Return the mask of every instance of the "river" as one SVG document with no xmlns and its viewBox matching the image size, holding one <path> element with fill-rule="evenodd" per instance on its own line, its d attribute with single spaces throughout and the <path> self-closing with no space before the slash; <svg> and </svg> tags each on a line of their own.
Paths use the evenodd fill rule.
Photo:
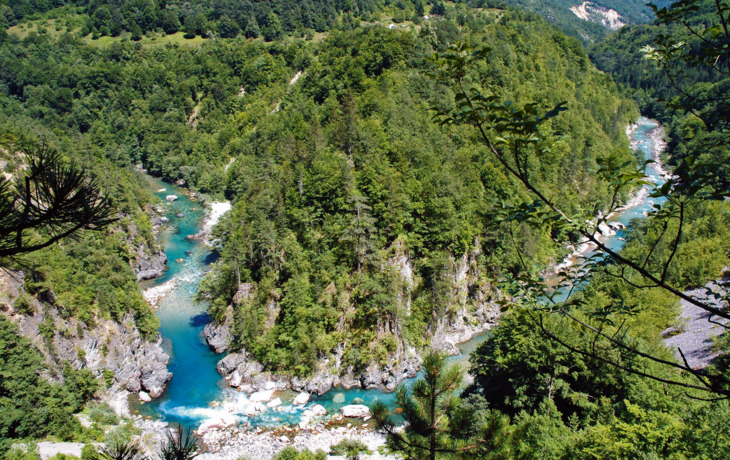
<svg viewBox="0 0 730 460">
<path fill-rule="evenodd" d="M 362 402 L 367 405 L 379 400 L 389 404 L 394 403 L 394 394 L 378 390 L 333 390 L 322 396 L 313 396 L 305 407 L 290 405 L 295 393 L 289 391 L 279 395 L 285 404 L 251 417 L 244 415 L 248 396 L 231 390 L 215 369 L 221 356 L 210 351 L 202 335 L 203 328 L 208 321 L 205 304 L 193 302 L 193 298 L 201 279 L 214 257 L 207 247 L 197 241 L 185 237 L 197 233 L 203 221 L 204 211 L 199 203 L 191 199 L 188 190 L 151 178 L 150 185 L 156 195 L 164 201 L 169 223 L 159 237 L 168 257 L 168 267 L 163 277 L 147 283 L 142 287 L 147 288 L 170 282 L 174 283 L 174 290 L 160 301 L 157 313 L 161 323 L 160 330 L 164 340 L 163 347 L 171 355 L 170 371 L 174 374 L 164 395 L 148 404 L 135 404 L 132 409 L 139 413 L 194 427 L 208 419 L 248 422 L 252 426 L 275 426 L 298 423 L 303 411 L 315 404 L 322 404 L 329 414 L 337 413 L 342 405 Z M 632 144 L 642 152 L 646 159 L 654 159 L 654 143 L 649 134 L 659 125 L 655 122 L 642 117 L 632 135 Z M 609 219 L 628 225 L 632 219 L 644 216 L 658 200 L 643 193 L 636 205 L 615 214 Z M 461 360 L 478 346 L 488 334 L 481 334 L 459 346 L 462 351 Z M 661 168 L 651 164 L 646 171 L 650 180 L 660 185 L 664 181 Z M 607 238 L 607 243 L 613 250 L 623 247 L 623 231 L 619 230 L 616 234 Z M 164 198 L 172 193 L 178 197 L 177 201 L 169 202 Z M 405 384 L 412 384 L 412 379 Z"/>
</svg>

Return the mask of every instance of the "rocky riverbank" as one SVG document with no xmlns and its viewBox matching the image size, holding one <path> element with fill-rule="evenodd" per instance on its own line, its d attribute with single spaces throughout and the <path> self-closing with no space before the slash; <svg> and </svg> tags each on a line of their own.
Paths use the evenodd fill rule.
<svg viewBox="0 0 730 460">
<path fill-rule="evenodd" d="M 330 452 L 331 446 L 347 439 L 356 439 L 364 443 L 371 454 L 362 454 L 358 457 L 362 460 L 385 460 L 395 459 L 399 457 L 378 453 L 385 444 L 385 436 L 373 430 L 368 423 L 358 426 L 354 426 L 346 420 L 337 424 L 331 423 L 318 425 L 305 429 L 287 427 L 274 430 L 254 429 L 243 426 L 214 427 L 202 434 L 201 438 L 208 452 L 196 458 L 200 460 L 237 460 L 241 458 L 261 460 L 269 459 L 288 446 L 303 450 Z M 345 458 L 330 456 L 331 459 Z"/>
<path fill-rule="evenodd" d="M 709 312 L 682 299 L 681 304 L 682 314 L 679 326 L 669 328 L 662 333 L 666 346 L 675 350 L 677 356 L 681 358 L 679 351 L 680 349 L 687 360 L 688 365 L 694 369 L 699 369 L 708 366 L 719 353 L 715 348 L 714 338 L 727 331 L 727 320 L 719 317 L 712 317 Z M 717 281 L 709 282 L 703 287 L 683 292 L 687 295 L 718 309 L 727 308 L 727 302 L 712 296 L 716 293 L 725 297 L 730 289 L 730 269 L 726 269 L 723 278 Z"/>
<path fill-rule="evenodd" d="M 135 326 L 133 312 L 128 313 L 120 322 L 98 318 L 93 328 L 73 317 L 66 317 L 54 303 L 44 303 L 32 298 L 32 306 L 21 312 L 15 309 L 14 301 L 21 291 L 23 274 L 0 271 L 0 287 L 9 300 L 1 312 L 9 319 L 18 325 L 21 334 L 31 340 L 45 358 L 48 379 L 62 381 L 63 367 L 67 363 L 77 369 L 86 368 L 92 371 L 99 379 L 107 382 L 109 386 L 103 397 L 123 414 L 128 412 L 126 400 L 128 394 L 132 393 L 147 397 L 158 397 L 164 392 L 165 386 L 171 375 L 166 368 L 170 358 L 162 349 L 160 340 L 152 342 L 145 340 Z"/>
<path fill-rule="evenodd" d="M 333 356 L 320 362 L 317 370 L 307 378 L 292 377 L 271 373 L 244 351 L 229 354 L 218 363 L 217 369 L 231 387 L 249 393 L 274 389 L 279 391 L 288 389 L 321 395 L 337 387 L 345 389 L 357 388 L 372 389 L 381 388 L 392 392 L 403 379 L 415 377 L 422 361 L 414 348 L 393 357 L 392 364 L 380 365 L 373 363 L 363 372 L 355 373 L 352 369 L 341 366 L 342 351 L 338 350 Z"/>
<path fill-rule="evenodd" d="M 650 186 L 646 185 L 634 192 L 624 204 L 605 216 L 599 214 L 590 225 L 596 228 L 595 236 L 601 241 L 605 241 L 609 237 L 614 236 L 616 232 L 623 229 L 625 225 L 619 222 L 608 221 L 619 213 L 637 207 L 646 201 L 650 192 Z M 581 261 L 585 255 L 597 249 L 597 246 L 586 239 L 574 245 L 569 245 L 568 248 L 571 252 L 558 263 L 552 265 L 542 272 L 545 279 L 551 278 L 561 271 Z M 646 134 L 652 143 L 652 150 L 651 154 L 653 162 L 652 168 L 656 170 L 663 179 L 668 180 L 672 175 L 664 169 L 662 156 L 666 148 L 665 130 L 662 125 L 658 124 Z M 634 139 L 633 135 L 640 126 L 639 124 L 629 124 L 626 129 L 626 133 L 630 140 L 630 148 L 636 151 L 639 147 L 639 140 Z"/>
<path fill-rule="evenodd" d="M 210 235 L 213 228 L 224 214 L 231 210 L 232 206 L 228 200 L 223 202 L 210 202 L 206 207 L 206 215 L 202 226 L 199 232 L 190 237 L 199 240 L 208 245 L 214 244 L 210 239 Z"/>
</svg>

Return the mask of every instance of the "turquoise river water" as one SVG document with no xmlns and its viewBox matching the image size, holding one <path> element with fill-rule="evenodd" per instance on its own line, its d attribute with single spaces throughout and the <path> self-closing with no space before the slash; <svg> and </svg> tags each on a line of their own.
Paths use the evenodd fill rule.
<svg viewBox="0 0 730 460">
<path fill-rule="evenodd" d="M 161 300 L 157 311 L 164 348 L 171 355 L 170 370 L 173 376 L 164 395 L 148 404 L 137 404 L 132 408 L 142 414 L 193 427 L 208 419 L 228 419 L 232 417 L 255 426 L 275 426 L 297 423 L 302 412 L 314 404 L 322 404 L 330 414 L 338 412 L 341 406 L 352 403 L 358 397 L 367 405 L 379 400 L 391 405 L 394 401 L 394 394 L 380 390 L 334 389 L 322 396 L 314 395 L 306 406 L 294 406 L 290 404 L 295 394 L 291 391 L 278 396 L 284 401 L 283 405 L 252 417 L 246 416 L 243 411 L 248 396 L 231 390 L 215 369 L 221 356 L 212 352 L 205 342 L 202 332 L 209 319 L 206 313 L 206 305 L 192 301 L 199 283 L 208 267 L 216 258 L 203 243 L 185 238 L 199 231 L 205 214 L 201 204 L 191 199 L 187 190 L 150 177 L 150 187 L 163 200 L 169 222 L 160 237 L 168 259 L 168 265 L 164 276 L 146 284 L 142 288 L 157 286 L 163 283 L 174 283 L 173 291 Z M 652 159 L 654 145 L 648 134 L 659 125 L 655 121 L 641 117 L 638 128 L 632 133 L 632 140 L 648 159 Z M 611 220 L 628 225 L 632 219 L 644 216 L 657 201 L 652 198 L 644 198 L 640 203 L 613 216 Z M 463 359 L 481 343 L 487 335 L 482 334 L 461 345 L 462 355 L 453 359 Z M 663 180 L 660 169 L 651 164 L 647 169 L 647 175 L 653 182 L 661 184 Z M 609 237 L 606 242 L 613 249 L 620 249 L 623 244 L 623 231 L 618 231 L 616 235 Z M 178 195 L 178 201 L 168 202 L 164 198 L 170 194 Z"/>
</svg>

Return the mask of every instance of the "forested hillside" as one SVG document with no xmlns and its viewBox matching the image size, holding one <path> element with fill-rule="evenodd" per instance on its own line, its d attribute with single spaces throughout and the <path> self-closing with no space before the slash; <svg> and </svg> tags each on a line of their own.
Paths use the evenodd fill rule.
<svg viewBox="0 0 730 460">
<path fill-rule="evenodd" d="M 392 353 L 425 344 L 424 340 L 483 306 L 495 293 L 490 283 L 499 273 L 516 271 L 518 262 L 512 245 L 527 249 L 530 261 L 545 263 L 561 249 L 550 246 L 549 235 L 526 227 L 515 227 L 514 241 L 491 224 L 503 201 L 514 203 L 520 191 L 478 152 L 482 149 L 462 130 L 441 131 L 429 121 L 428 106 L 448 103 L 449 95 L 424 76 L 427 53 L 470 31 L 439 22 L 428 37 L 423 28 L 419 37 L 378 28 L 334 34 L 324 42 L 300 82 L 270 94 L 263 104 L 251 96 L 249 111 L 228 144 L 244 146 L 228 170 L 226 194 L 236 201 L 231 215 L 219 229 L 223 256 L 202 290 L 212 297 L 212 314 L 221 321 L 239 283 L 254 283 L 256 294 L 236 308 L 236 346 L 243 346 L 270 369 L 305 375 L 315 369 L 319 360 L 336 352 L 342 356 L 342 371 L 365 368 L 373 361 L 386 365 Z M 551 31 L 540 21 L 521 19 L 519 14 L 505 11 L 497 24 L 488 25 L 482 34 L 471 34 L 472 41 L 492 44 L 491 64 L 473 78 L 483 80 L 507 99 L 555 102 L 565 98 L 575 110 L 557 126 L 569 135 L 541 165 L 541 181 L 574 184 L 554 191 L 562 203 L 575 207 L 606 198 L 602 187 L 587 170 L 597 156 L 614 151 L 628 158 L 621 127 L 632 113 L 631 106 L 612 96 L 610 82 L 590 71 L 579 43 L 554 32 L 542 41 L 539 34 Z M 466 271 L 468 289 L 461 294 L 454 273 Z"/>
<path fill-rule="evenodd" d="M 560 242 L 579 243 L 575 228 L 530 224 L 529 216 L 548 214 L 521 183 L 502 167 L 474 128 L 435 122 L 433 114 L 453 109 L 459 89 L 440 80 L 432 56 L 460 40 L 485 51 L 459 82 L 510 103 L 514 113 L 527 106 L 537 116 L 564 102 L 567 110 L 540 125 L 526 166 L 532 183 L 569 216 L 595 217 L 613 201 L 624 203 L 633 190 L 625 187 L 616 193 L 598 169 L 611 156 L 617 174 L 640 163 L 627 144 L 626 128 L 640 113 L 627 96 L 669 125 L 674 164 L 701 151 L 704 171 L 720 171 L 713 187 L 726 188 L 727 151 L 722 130 L 710 130 L 680 108 L 665 108 L 658 99 L 678 96 L 654 65 L 642 62 L 640 48 L 654 41 L 665 25 L 626 27 L 592 50 L 592 63 L 582 43 L 535 14 L 490 3 L 360 2 L 129 2 L 66 3 L 8 1 L 0 4 L 0 159 L 8 178 L 23 173 L 22 141 L 44 142 L 97 178 L 119 221 L 104 229 L 4 263 L 15 276 L 2 290 L 3 313 L 19 325 L 0 319 L 4 349 L 24 351 L 2 359 L 1 401 L 0 448 L 23 436 L 92 440 L 103 436 L 64 420 L 102 387 L 142 388 L 101 370 L 75 371 L 87 363 L 83 350 L 57 348 L 69 338 L 92 338 L 94 326 L 130 328 L 148 339 L 156 338 L 158 321 L 141 296 L 134 276 L 158 250 L 149 216 L 155 203 L 139 170 L 234 204 L 211 235 L 220 257 L 201 284 L 197 299 L 208 302 L 210 317 L 230 329 L 228 348 L 271 374 L 304 381 L 325 375 L 346 377 L 349 385 L 393 387 L 405 374 L 393 371 L 429 347 L 453 352 L 453 343 L 495 324 L 505 301 L 513 301 L 499 283 L 555 265 L 569 250 Z M 502 435 L 515 457 L 572 458 L 635 458 L 637 449 L 648 458 L 722 458 L 730 419 L 726 402 L 698 403 L 679 389 L 623 371 L 622 365 L 639 367 L 656 376 L 688 383 L 689 376 L 642 360 L 556 314 L 537 324 L 530 309 L 515 305 L 471 359 L 475 377 L 460 403 L 470 416 L 452 423 L 477 421 Z M 624 255 L 633 260 L 675 259 L 661 277 L 682 288 L 697 287 L 720 275 L 727 260 L 729 219 L 725 204 L 716 201 L 687 210 L 688 223 L 679 229 L 652 219 L 629 230 Z M 581 290 L 569 307 L 579 319 L 630 341 L 636 348 L 672 361 L 660 334 L 677 323 L 677 300 L 660 290 L 642 289 L 605 273 Z M 725 83 L 706 74 L 689 74 L 684 82 L 720 101 Z M 620 7 L 638 22 L 648 17 L 628 3 Z M 570 345 L 595 350 L 599 358 L 572 353 Z M 37 353 L 22 335 L 34 324 Z M 483 446 L 483 458 L 499 458 L 496 444 Z M 683 232 L 674 245 L 659 238 L 675 231 Z M 550 16 L 553 6 L 538 4 L 536 12 Z M 66 389 L 48 382 L 45 377 L 66 381 Z"/>
<path fill-rule="evenodd" d="M 706 56 L 703 43 L 722 39 L 722 34 L 717 34 L 711 27 L 716 21 L 716 5 L 711 2 L 693 2 L 683 24 L 677 21 L 658 21 L 650 26 L 627 27 L 591 49 L 591 60 L 601 69 L 611 74 L 627 95 L 634 97 L 643 112 L 660 120 L 668 127 L 672 164 L 679 164 L 685 157 L 697 155 L 704 172 L 715 177 L 714 186 L 719 190 L 726 190 L 730 187 L 728 166 L 730 151 L 725 141 L 727 126 L 727 86 L 729 81 L 724 57 L 713 65 L 703 65 L 701 56 Z M 665 66 L 650 57 L 662 36 L 674 41 L 665 46 L 676 46 L 676 53 L 685 52 L 697 55 L 695 64 L 686 65 L 682 62 L 667 62 Z"/>
<path fill-rule="evenodd" d="M 630 159 L 624 135 L 625 124 L 636 114 L 630 104 L 618 98 L 611 80 L 593 70 L 581 44 L 524 12 L 476 9 L 462 26 L 451 20 L 428 21 L 413 31 L 398 31 L 376 26 L 331 32 L 322 42 L 291 39 L 267 44 L 259 40 L 214 40 L 198 46 L 143 46 L 122 40 L 101 48 L 87 45 L 73 35 L 32 34 L 23 40 L 5 39 L 1 52 L 5 123 L 52 126 L 63 146 L 83 146 L 86 155 L 124 167 L 141 162 L 151 172 L 172 180 L 180 179 L 196 190 L 234 200 L 234 210 L 219 231 L 222 258 L 201 294 L 211 299 L 213 316 L 221 320 L 240 282 L 257 285 L 254 301 L 239 308 L 235 345 L 244 346 L 271 369 L 305 375 L 338 347 L 346 363 L 359 368 L 408 346 L 422 346 L 430 335 L 487 302 L 494 294 L 491 282 L 499 273 L 515 271 L 518 263 L 513 247 L 526 248 L 529 260 L 545 264 L 564 249 L 551 245 L 548 233 L 518 225 L 511 237 L 492 227 L 490 215 L 498 212 L 502 201 L 513 203 L 522 195 L 512 182 L 480 154 L 481 149 L 465 130 L 441 130 L 430 122 L 429 107 L 449 104 L 450 95 L 426 77 L 429 54 L 460 38 L 490 46 L 490 63 L 473 75 L 505 99 L 552 104 L 566 100 L 571 110 L 554 123 L 565 136 L 541 164 L 541 182 L 565 185 L 553 190 L 561 203 L 574 208 L 606 199 L 607 190 L 590 172 L 595 158 L 613 152 Z M 465 254 L 469 262 L 470 287 L 460 298 L 450 280 Z M 397 251 L 414 277 L 405 281 L 389 267 Z"/>
</svg>

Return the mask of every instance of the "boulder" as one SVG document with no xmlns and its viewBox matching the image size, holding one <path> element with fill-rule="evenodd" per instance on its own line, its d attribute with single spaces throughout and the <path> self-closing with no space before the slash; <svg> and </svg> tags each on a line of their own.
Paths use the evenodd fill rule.
<svg viewBox="0 0 730 460">
<path fill-rule="evenodd" d="M 355 418 L 364 418 L 372 416 L 368 407 L 364 405 L 348 405 L 341 408 L 340 411 L 344 417 Z"/>
<path fill-rule="evenodd" d="M 140 391 L 138 394 L 138 397 L 140 401 L 145 402 L 151 402 L 151 398 L 149 394 L 148 393 L 144 391 Z"/>
<path fill-rule="evenodd" d="M 233 372 L 240 365 L 246 362 L 246 358 L 245 354 L 241 352 L 242 353 L 232 353 L 226 356 L 220 360 L 217 366 L 217 369 L 222 375 L 227 376 Z"/>
<path fill-rule="evenodd" d="M 166 195 L 166 200 L 170 202 L 178 200 L 178 197 L 175 195 L 170 194 L 172 195 Z"/>
<path fill-rule="evenodd" d="M 242 377 L 238 371 L 239 370 L 235 370 L 231 375 L 230 381 L 229 382 L 230 386 L 235 387 L 240 387 L 242 382 Z"/>
<path fill-rule="evenodd" d="M 266 405 L 268 408 L 272 408 L 277 407 L 282 405 L 282 400 L 278 397 L 277 397 L 267 403 Z"/>
<path fill-rule="evenodd" d="M 601 222 L 598 226 L 598 231 L 604 236 L 610 236 L 615 235 L 615 231 L 608 225 L 605 222 Z"/>
<path fill-rule="evenodd" d="M 345 397 L 344 393 L 339 393 L 335 394 L 332 400 L 334 404 L 341 404 L 345 402 Z"/>
<path fill-rule="evenodd" d="M 227 417 L 223 418 L 215 419 L 210 419 L 203 421 L 196 431 L 198 435 L 202 435 L 210 431 L 215 429 L 224 428 L 235 424 L 236 422 L 235 417 Z"/>
<path fill-rule="evenodd" d="M 230 338 L 231 334 L 230 333 L 233 316 L 233 311 L 230 306 L 226 311 L 225 319 L 221 324 L 212 322 L 207 324 L 204 329 L 203 333 L 209 346 L 217 353 L 223 353 L 229 349 Z"/>
<path fill-rule="evenodd" d="M 250 397 L 250 401 L 255 402 L 268 402 L 273 398 L 274 390 L 264 390 L 253 393 Z"/>
<path fill-rule="evenodd" d="M 306 404 L 309 400 L 310 396 L 309 393 L 304 392 L 300 392 L 296 397 L 293 402 L 293 405 L 302 405 Z"/>
<path fill-rule="evenodd" d="M 310 408 L 312 415 L 316 417 L 320 417 L 326 415 L 327 413 L 326 409 L 321 405 L 318 404 L 313 406 Z"/>
</svg>

